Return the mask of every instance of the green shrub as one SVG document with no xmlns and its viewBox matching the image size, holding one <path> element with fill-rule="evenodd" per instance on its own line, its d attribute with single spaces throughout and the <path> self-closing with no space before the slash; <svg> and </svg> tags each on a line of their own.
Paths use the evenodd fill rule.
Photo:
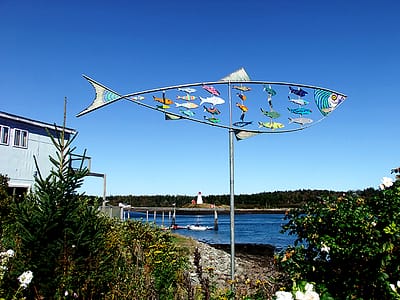
<svg viewBox="0 0 400 300">
<path fill-rule="evenodd" d="M 279 258 L 284 269 L 294 281 L 306 280 L 310 282 L 315 282 L 320 289 L 325 287 L 336 299 L 391 299 L 393 293 L 389 285 L 400 279 L 400 219 L 400 183 L 396 182 L 393 186 L 384 189 L 376 197 L 365 199 L 353 194 L 349 194 L 338 197 L 326 197 L 314 202 L 309 202 L 301 209 L 290 211 L 286 217 L 288 223 L 283 227 L 283 231 L 297 235 L 295 246 L 287 249 Z"/>
</svg>

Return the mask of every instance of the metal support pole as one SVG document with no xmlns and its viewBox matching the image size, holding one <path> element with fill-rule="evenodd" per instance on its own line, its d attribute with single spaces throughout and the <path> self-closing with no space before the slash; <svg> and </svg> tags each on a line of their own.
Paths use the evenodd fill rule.
<svg viewBox="0 0 400 300">
<path fill-rule="evenodd" d="M 231 88 L 231 84 L 229 81 L 228 86 L 228 94 L 229 100 L 230 118 L 229 141 L 229 154 L 230 176 L 230 236 L 231 258 L 231 278 L 232 282 L 231 289 L 235 289 L 233 284 L 235 277 L 235 226 L 234 195 L 234 148 L 233 139 L 234 133 L 232 127 L 232 101 Z"/>
</svg>

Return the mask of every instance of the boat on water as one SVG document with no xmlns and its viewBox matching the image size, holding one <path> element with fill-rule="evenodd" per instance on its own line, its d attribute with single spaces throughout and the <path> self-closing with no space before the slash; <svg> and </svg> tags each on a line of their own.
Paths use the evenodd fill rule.
<svg viewBox="0 0 400 300">
<path fill-rule="evenodd" d="M 197 224 L 193 225 L 188 225 L 187 228 L 189 230 L 200 231 L 211 230 L 215 228 L 208 226 L 204 226 Z"/>
</svg>

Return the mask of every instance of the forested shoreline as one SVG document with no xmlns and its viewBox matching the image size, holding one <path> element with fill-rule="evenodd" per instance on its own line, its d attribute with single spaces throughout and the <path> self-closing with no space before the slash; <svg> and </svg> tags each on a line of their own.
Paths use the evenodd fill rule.
<svg viewBox="0 0 400 300">
<path fill-rule="evenodd" d="M 235 207 L 247 209 L 256 208 L 260 209 L 279 208 L 287 208 L 300 207 L 310 201 L 318 201 L 323 198 L 330 197 L 336 197 L 351 193 L 364 198 L 371 198 L 378 194 L 378 190 L 372 188 L 368 188 L 363 190 L 351 191 L 346 192 L 342 191 L 316 190 L 303 189 L 292 191 L 283 191 L 265 192 L 253 194 L 243 194 L 235 195 Z M 191 205 L 192 201 L 196 199 L 196 196 L 180 195 L 113 195 L 106 197 L 110 205 L 118 205 L 120 202 L 134 206 L 155 207 L 170 207 L 175 204 L 178 207 L 187 207 Z M 230 201 L 230 195 L 208 195 L 203 197 L 203 202 L 218 206 L 229 205 Z"/>
</svg>

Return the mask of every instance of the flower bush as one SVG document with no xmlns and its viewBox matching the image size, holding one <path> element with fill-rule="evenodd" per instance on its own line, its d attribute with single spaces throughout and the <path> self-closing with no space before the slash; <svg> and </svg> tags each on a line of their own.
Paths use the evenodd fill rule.
<svg viewBox="0 0 400 300">
<path fill-rule="evenodd" d="M 339 197 L 325 197 L 316 202 L 307 203 L 303 208 L 289 212 L 286 217 L 287 222 L 283 227 L 283 231 L 297 235 L 295 245 L 278 256 L 281 265 L 294 281 L 305 280 L 316 283 L 316 289 L 327 291 L 337 299 L 393 299 L 393 292 L 389 283 L 394 282 L 400 275 L 400 226 L 400 183 L 385 177 L 379 187 L 380 191 L 375 197 L 365 199 L 354 193 L 349 193 Z M 321 294 L 322 300 L 325 294 Z"/>
</svg>

